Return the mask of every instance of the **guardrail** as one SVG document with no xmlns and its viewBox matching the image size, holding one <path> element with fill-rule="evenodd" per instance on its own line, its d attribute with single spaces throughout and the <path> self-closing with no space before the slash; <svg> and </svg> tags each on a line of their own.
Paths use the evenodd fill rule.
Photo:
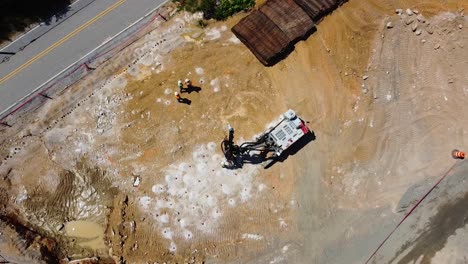
<svg viewBox="0 0 468 264">
<path fill-rule="evenodd" d="M 166 22 L 171 10 L 163 7 L 158 7 L 147 14 L 93 50 L 65 69 L 54 76 L 42 85 L 0 114 L 0 125 L 11 127 L 24 115 L 37 109 L 48 101 L 63 93 L 66 89 L 74 84 L 127 47 L 151 31 L 158 27 L 161 23 Z"/>
</svg>

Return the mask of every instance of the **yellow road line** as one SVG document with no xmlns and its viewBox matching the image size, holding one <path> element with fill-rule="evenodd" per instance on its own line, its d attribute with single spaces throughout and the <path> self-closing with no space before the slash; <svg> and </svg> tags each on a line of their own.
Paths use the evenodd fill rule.
<svg viewBox="0 0 468 264">
<path fill-rule="evenodd" d="M 30 60 L 14 70 L 7 75 L 0 79 L 0 84 L 1 84 L 9 79 L 42 57 L 47 54 L 55 48 L 62 44 L 87 27 L 119 6 L 127 0 L 120 0 L 99 14 L 67 35 L 32 58 Z"/>
</svg>

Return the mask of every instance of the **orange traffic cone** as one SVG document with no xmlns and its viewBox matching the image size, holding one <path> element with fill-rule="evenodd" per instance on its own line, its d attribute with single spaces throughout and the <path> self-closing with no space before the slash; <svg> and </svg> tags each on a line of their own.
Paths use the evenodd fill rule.
<svg viewBox="0 0 468 264">
<path fill-rule="evenodd" d="M 465 157 L 465 153 L 462 151 L 457 150 L 455 149 L 452 153 L 453 158 L 458 159 L 464 159 Z"/>
</svg>

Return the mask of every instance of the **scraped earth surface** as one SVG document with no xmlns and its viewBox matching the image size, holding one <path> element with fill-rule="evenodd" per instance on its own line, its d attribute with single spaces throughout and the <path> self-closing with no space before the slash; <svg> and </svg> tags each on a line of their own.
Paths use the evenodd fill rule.
<svg viewBox="0 0 468 264">
<path fill-rule="evenodd" d="M 449 154 L 456 148 L 467 149 L 468 132 L 468 85 L 467 20 L 463 13 L 467 3 L 460 1 L 424 1 L 351 1 L 320 22 L 316 33 L 299 44 L 285 60 L 270 68 L 263 67 L 229 30 L 245 13 L 224 22 L 210 23 L 205 29 L 195 26 L 201 16 L 181 13 L 125 50 L 115 61 L 126 61 L 120 69 L 111 60 L 86 79 L 103 79 L 99 86 L 91 87 L 85 79 L 60 97 L 44 106 L 20 128 L 2 128 L 1 198 L 2 202 L 0 249 L 3 258 L 16 263 L 50 262 L 88 258 L 90 262 L 164 263 L 363 263 L 409 209 L 453 165 L 446 180 L 430 195 L 371 260 L 375 263 L 463 263 L 468 256 L 465 250 L 468 239 L 465 225 L 467 198 L 465 183 L 467 163 L 453 160 Z M 251 139 L 288 108 L 295 109 L 317 136 L 295 154 L 265 170 L 258 164 L 247 164 L 236 170 L 221 169 L 222 154 L 219 147 L 229 122 L 235 129 L 238 142 Z M 178 103 L 174 97 L 177 79 L 191 78 L 196 89 L 181 93 L 191 104 Z"/>
</svg>

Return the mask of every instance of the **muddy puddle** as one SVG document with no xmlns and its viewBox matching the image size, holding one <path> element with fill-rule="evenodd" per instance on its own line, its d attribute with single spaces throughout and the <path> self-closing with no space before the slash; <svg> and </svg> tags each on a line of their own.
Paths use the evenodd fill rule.
<svg viewBox="0 0 468 264">
<path fill-rule="evenodd" d="M 105 248 L 104 239 L 104 231 L 102 227 L 98 224 L 93 222 L 87 221 L 73 221 L 66 223 L 64 228 L 67 236 L 74 237 L 76 242 L 78 246 L 82 247 L 86 247 L 95 250 L 101 249 Z"/>
</svg>

